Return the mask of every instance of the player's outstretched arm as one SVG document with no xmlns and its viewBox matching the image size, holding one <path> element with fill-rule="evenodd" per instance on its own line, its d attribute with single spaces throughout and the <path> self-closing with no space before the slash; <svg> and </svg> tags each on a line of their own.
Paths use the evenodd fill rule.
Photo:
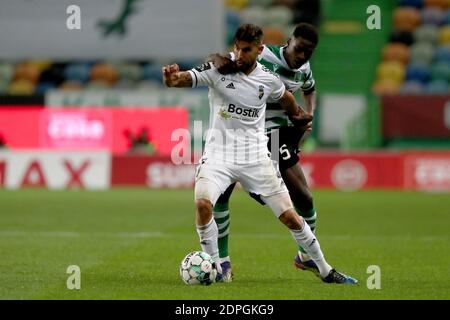
<svg viewBox="0 0 450 320">
<path fill-rule="evenodd" d="M 171 65 L 167 65 L 163 67 L 162 66 L 163 82 L 167 87 L 192 87 L 192 78 L 189 72 L 185 71 L 181 71 L 180 72 L 179 67 L 176 63 Z"/>
</svg>

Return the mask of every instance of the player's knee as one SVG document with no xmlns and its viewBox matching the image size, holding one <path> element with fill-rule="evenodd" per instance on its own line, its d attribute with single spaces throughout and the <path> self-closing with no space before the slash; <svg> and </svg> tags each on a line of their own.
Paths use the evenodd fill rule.
<svg viewBox="0 0 450 320">
<path fill-rule="evenodd" d="M 291 209 L 286 211 L 280 215 L 279 220 L 290 229 L 294 230 L 298 230 L 302 229 L 302 221 L 298 215 L 296 214 L 294 210 Z"/>
<path fill-rule="evenodd" d="M 212 204 L 209 200 L 205 199 L 197 199 L 196 202 L 196 206 L 197 210 L 200 214 L 204 214 L 208 213 L 212 211 Z"/>
</svg>

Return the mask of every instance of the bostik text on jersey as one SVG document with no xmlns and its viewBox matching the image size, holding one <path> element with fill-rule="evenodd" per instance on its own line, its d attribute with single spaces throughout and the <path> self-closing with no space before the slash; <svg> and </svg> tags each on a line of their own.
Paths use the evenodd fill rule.
<svg viewBox="0 0 450 320">
<path fill-rule="evenodd" d="M 233 104 L 229 104 L 228 109 L 227 111 L 230 113 L 234 113 L 238 115 L 246 116 L 248 117 L 255 118 L 259 117 L 259 109 L 253 108 L 245 108 L 237 107 Z"/>
</svg>

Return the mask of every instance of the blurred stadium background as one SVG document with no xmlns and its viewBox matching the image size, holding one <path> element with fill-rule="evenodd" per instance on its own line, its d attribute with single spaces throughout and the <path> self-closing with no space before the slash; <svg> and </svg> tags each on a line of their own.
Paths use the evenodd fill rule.
<svg viewBox="0 0 450 320">
<path fill-rule="evenodd" d="M 343 245 L 326 236 L 327 232 L 338 233 L 333 227 L 342 226 L 338 218 L 348 219 L 352 230 L 360 228 L 366 218 L 374 225 L 362 227 L 361 233 L 380 236 L 378 243 L 388 243 L 407 219 L 427 220 L 426 232 L 419 224 L 405 229 L 408 236 L 421 229 L 423 237 L 431 236 L 445 250 L 449 245 L 448 228 L 450 174 L 450 0 L 182 0 L 70 0 L 12 1 L 0 0 L 0 188 L 13 190 L 35 187 L 40 189 L 0 192 L 0 236 L 4 238 L 1 245 L 5 258 L 0 264 L 5 285 L 0 290 L 0 297 L 65 297 L 62 285 L 53 284 L 48 291 L 39 291 L 56 267 L 48 267 L 36 285 L 25 274 L 49 246 L 66 263 L 77 259 L 63 257 L 64 249 L 48 242 L 62 230 L 73 232 L 135 232 L 144 228 L 157 233 L 169 227 L 165 221 L 155 220 L 161 225 L 140 222 L 149 214 L 166 214 L 167 203 L 157 202 L 180 198 L 179 210 L 173 202 L 168 207 L 184 216 L 167 215 L 185 226 L 171 229 L 174 233 L 185 230 L 192 248 L 197 245 L 192 222 L 191 188 L 193 184 L 194 165 L 174 165 L 170 158 L 171 151 L 180 141 L 171 141 L 171 133 L 178 128 L 191 129 L 190 141 L 182 141 L 198 155 L 201 151 L 201 132 L 195 122 L 202 121 L 203 131 L 207 128 L 209 113 L 206 89 L 175 90 L 162 87 L 160 70 L 163 64 L 177 62 L 183 70 L 197 66 L 209 53 L 230 51 L 234 32 L 241 23 L 250 22 L 263 26 L 266 44 L 283 44 L 297 22 L 313 22 L 320 30 L 320 44 L 312 60 L 312 70 L 317 83 L 318 104 L 313 133 L 303 145 L 302 164 L 308 180 L 314 191 L 322 225 L 319 230 L 333 255 L 338 257 Z M 448 297 L 448 261 L 436 250 L 433 257 L 440 259 L 438 269 L 447 279 L 440 291 L 430 285 L 429 297 Z M 66 7 L 74 4 L 81 7 L 81 30 L 68 30 Z M 378 5 L 381 10 L 381 30 L 369 30 L 366 25 L 369 5 Z M 179 290 L 174 296 L 138 291 L 132 295 L 110 295 L 106 297 L 194 298 Z M 104 190 L 96 205 L 91 203 L 97 193 L 47 193 L 45 189 Z M 180 246 L 168 249 L 172 254 L 164 257 L 176 265 L 189 248 Z M 399 293 L 376 297 L 421 297 L 420 288 L 408 290 L 398 285 Z M 423 243 L 403 240 L 400 245 L 408 247 L 408 261 L 414 261 L 414 251 L 424 249 Z M 13 253 L 30 245 L 24 238 L 32 239 L 40 247 L 19 259 Z M 364 277 L 366 267 L 371 261 L 361 247 L 359 252 L 366 265 L 361 262 L 359 276 Z M 13 285 L 22 280 L 35 291 L 28 295 Z M 240 194 L 238 200 L 249 204 L 249 211 L 262 209 Z M 80 219 L 91 219 L 102 210 L 92 228 Z M 60 243 L 71 243 L 71 236 L 60 233 Z M 364 199 L 350 217 L 346 209 Z M 123 223 L 123 212 L 139 221 Z M 384 221 L 386 229 L 377 229 L 377 216 Z M 388 256 L 378 255 L 379 259 L 393 259 L 400 251 Z M 338 216 L 327 216 L 327 211 L 342 210 Z M 280 289 L 279 298 L 294 298 Z M 96 261 L 78 257 L 88 265 L 95 265 Z M 110 245 L 125 246 L 120 237 Z M 143 207 L 133 207 L 135 201 L 143 201 Z M 350 299 L 361 297 L 361 293 L 349 294 Z M 343 257 L 340 265 L 353 265 Z M 393 207 L 400 216 L 391 218 Z M 88 208 L 76 204 L 87 200 Z M 130 252 L 126 259 L 139 259 Z M 137 187 L 146 190 L 125 189 L 121 187 Z M 323 296 L 341 298 L 338 293 Z M 105 297 L 101 289 L 96 297 Z M 108 260 L 121 264 L 119 258 Z M 93 254 L 105 254 L 98 249 Z M 107 244 L 100 246 L 107 252 Z"/>
</svg>

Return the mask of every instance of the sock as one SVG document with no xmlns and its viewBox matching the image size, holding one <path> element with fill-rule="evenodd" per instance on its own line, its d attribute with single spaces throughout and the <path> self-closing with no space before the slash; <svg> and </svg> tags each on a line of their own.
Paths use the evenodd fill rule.
<svg viewBox="0 0 450 320">
<path fill-rule="evenodd" d="M 218 227 L 218 242 L 219 256 L 223 262 L 222 258 L 229 257 L 228 246 L 229 237 L 230 221 L 228 203 L 218 203 L 214 206 L 213 211 L 214 219 Z"/>
<path fill-rule="evenodd" d="M 222 274 L 222 270 L 220 264 L 220 260 L 219 256 L 217 239 L 218 233 L 218 229 L 216 224 L 213 218 L 205 225 L 203 226 L 196 226 L 197 232 L 199 236 L 201 246 L 203 251 L 207 253 L 216 261 L 217 271 Z"/>
<path fill-rule="evenodd" d="M 326 261 L 322 252 L 320 248 L 320 245 L 314 234 L 312 232 L 308 224 L 303 221 L 303 226 L 302 230 L 294 230 L 290 229 L 290 231 L 298 245 L 303 247 L 303 248 L 319 268 L 320 274 L 322 277 L 326 277 L 329 273 L 332 268 Z"/>
<path fill-rule="evenodd" d="M 302 211 L 296 207 L 295 209 L 298 215 L 302 217 L 307 223 L 309 225 L 312 232 L 315 233 L 317 216 L 316 212 L 314 208 L 308 211 Z M 298 246 L 298 254 L 302 261 L 306 261 L 311 260 L 311 259 L 302 246 Z"/>
</svg>

